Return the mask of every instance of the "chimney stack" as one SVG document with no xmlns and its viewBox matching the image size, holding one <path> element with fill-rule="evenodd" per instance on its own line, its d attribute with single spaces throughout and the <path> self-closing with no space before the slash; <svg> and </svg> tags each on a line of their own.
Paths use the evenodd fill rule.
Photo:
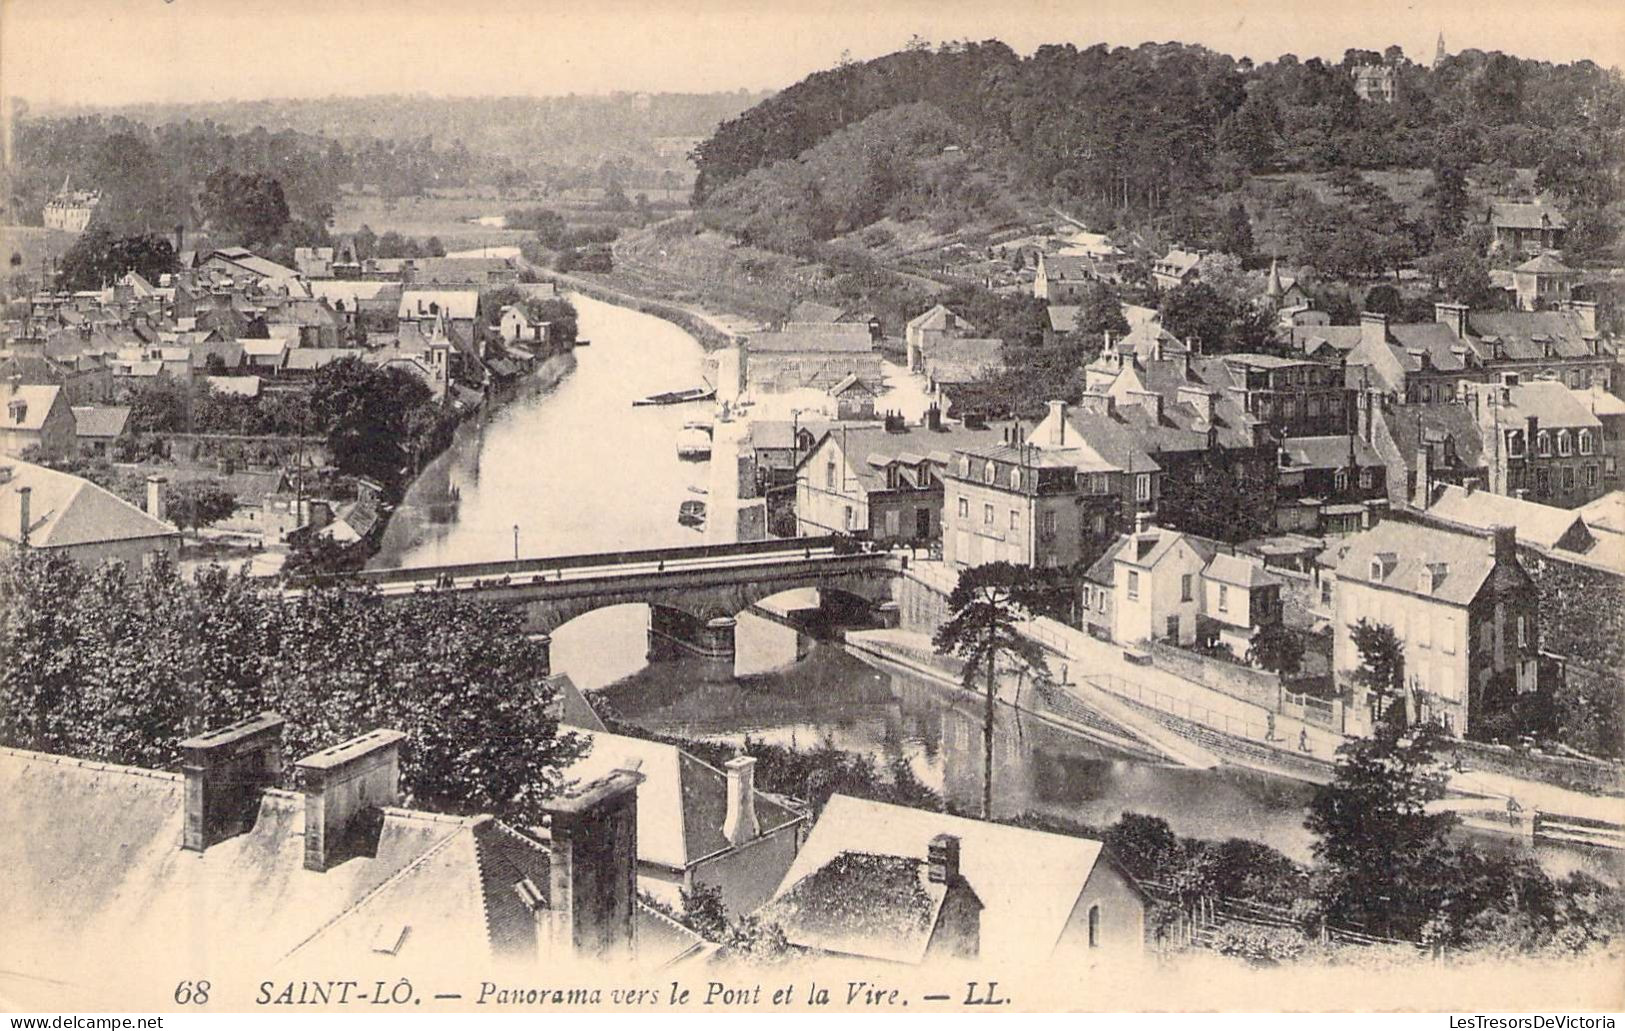
<svg viewBox="0 0 1625 1031">
<path fill-rule="evenodd" d="M 740 756 L 728 761 L 725 765 L 727 776 L 727 805 L 722 834 L 735 846 L 740 846 L 759 837 L 761 832 L 756 813 L 755 802 L 754 775 L 755 757 Z"/>
<path fill-rule="evenodd" d="M 1050 400 L 1048 404 L 1049 416 L 1052 421 L 1052 426 L 1050 436 L 1050 443 L 1054 446 L 1066 446 L 1066 423 L 1067 407 L 1066 402 L 1059 400 Z"/>
<path fill-rule="evenodd" d="M 28 486 L 22 486 L 17 488 L 19 503 L 19 516 L 18 539 L 21 544 L 27 546 L 29 539 L 29 535 L 32 523 L 31 514 L 31 494 L 32 488 Z"/>
<path fill-rule="evenodd" d="M 165 491 L 166 477 L 153 475 L 147 477 L 146 482 L 147 489 L 146 500 L 147 514 L 157 520 L 163 522 L 167 521 Z"/>
<path fill-rule="evenodd" d="M 1490 545 L 1492 558 L 1499 562 L 1505 562 L 1512 563 L 1517 561 L 1517 538 L 1515 526 L 1503 525 L 1494 525 L 1491 529 Z"/>
<path fill-rule="evenodd" d="M 1387 343 L 1388 316 L 1383 313 L 1363 311 L 1360 314 L 1361 340 L 1369 346 L 1379 346 Z"/>
<path fill-rule="evenodd" d="M 929 879 L 931 883 L 951 885 L 961 878 L 960 867 L 961 841 L 959 837 L 947 834 L 938 834 L 932 838 L 928 846 Z"/>
<path fill-rule="evenodd" d="M 406 735 L 396 730 L 378 729 L 303 759 L 296 764 L 305 794 L 305 869 L 320 872 L 355 854 L 354 833 L 365 829 L 365 821 L 357 819 L 369 810 L 398 803 L 399 745 Z"/>
<path fill-rule="evenodd" d="M 260 793 L 267 787 L 274 786 L 281 775 L 283 718 L 275 712 L 267 712 L 179 742 L 183 758 L 184 792 L 183 849 L 202 852 L 212 844 L 250 828 L 257 815 Z"/>
<path fill-rule="evenodd" d="M 926 424 L 928 429 L 933 432 L 941 431 L 942 427 L 941 420 L 941 408 L 933 402 L 926 411 Z"/>
<path fill-rule="evenodd" d="M 1446 325 L 1458 340 L 1465 340 L 1467 336 L 1467 320 L 1469 309 L 1467 305 L 1453 302 L 1436 302 L 1434 308 L 1436 322 Z"/>
<path fill-rule="evenodd" d="M 1144 511 L 1138 511 L 1135 516 L 1135 534 L 1139 535 L 1147 533 L 1152 527 L 1152 518 L 1151 513 Z"/>
<path fill-rule="evenodd" d="M 1567 307 L 1580 319 L 1584 334 L 1593 334 L 1597 333 L 1596 322 L 1597 303 L 1589 300 L 1568 300 Z"/>
<path fill-rule="evenodd" d="M 549 804 L 549 922 L 545 947 L 559 957 L 610 958 L 626 955 L 633 948 L 637 861 L 637 787 L 644 779 L 643 773 L 627 770 L 619 770 Z"/>
</svg>

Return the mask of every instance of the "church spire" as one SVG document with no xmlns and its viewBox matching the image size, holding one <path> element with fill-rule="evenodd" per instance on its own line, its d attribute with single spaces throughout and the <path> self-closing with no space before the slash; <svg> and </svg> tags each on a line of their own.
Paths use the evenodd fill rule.
<svg viewBox="0 0 1625 1031">
<path fill-rule="evenodd" d="M 1446 51 L 1444 37 L 1442 31 L 1438 35 L 1435 54 L 1432 67 L 1436 69 L 1443 63 L 1446 57 Z"/>
<path fill-rule="evenodd" d="M 1266 288 L 1266 295 L 1271 298 L 1280 298 L 1285 292 L 1279 275 L 1277 258 L 1272 257 Z"/>
</svg>

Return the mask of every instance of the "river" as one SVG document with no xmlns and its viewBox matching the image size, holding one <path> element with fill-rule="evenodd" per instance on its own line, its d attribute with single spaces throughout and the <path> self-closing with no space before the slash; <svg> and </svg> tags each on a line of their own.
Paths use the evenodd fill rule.
<svg viewBox="0 0 1625 1031">
<path fill-rule="evenodd" d="M 677 507 L 712 482 L 707 464 L 678 460 L 673 439 L 685 421 L 710 414 L 704 405 L 632 408 L 634 398 L 699 383 L 705 352 L 691 336 L 664 320 L 576 295 L 581 335 L 592 344 L 553 361 L 509 403 L 463 427 L 455 443 L 426 469 L 395 516 L 375 566 L 416 565 L 511 558 L 516 546 L 527 557 L 699 543 L 699 535 L 676 522 Z M 980 706 L 962 692 L 904 672 L 882 672 L 832 643 L 810 640 L 782 625 L 748 613 L 740 614 L 733 676 L 719 678 L 698 659 L 646 662 L 647 608 L 629 604 L 590 612 L 553 633 L 552 667 L 608 699 L 621 715 L 654 731 L 737 742 L 748 736 L 807 748 L 826 743 L 885 761 L 902 758 L 922 781 L 970 812 L 980 803 L 982 768 Z M 1228 767 L 1206 772 L 1142 762 L 1102 743 L 1004 708 L 997 723 L 994 798 L 999 814 L 1039 812 L 1100 825 L 1129 810 L 1160 815 L 1181 835 L 1259 839 L 1301 860 L 1308 858 L 1310 839 L 1301 822 L 1312 788 L 1298 782 Z M 1606 876 L 1608 860 L 1593 854 L 1541 848 L 1542 862 L 1556 873 L 1583 866 Z M 443 501 L 454 485 L 462 497 L 454 508 Z"/>
</svg>

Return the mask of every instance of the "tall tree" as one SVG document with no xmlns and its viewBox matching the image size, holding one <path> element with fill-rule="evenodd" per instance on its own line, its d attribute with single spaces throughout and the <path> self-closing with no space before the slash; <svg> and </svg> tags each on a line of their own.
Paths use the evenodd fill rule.
<svg viewBox="0 0 1625 1031">
<path fill-rule="evenodd" d="M 1003 671 L 1039 676 L 1048 675 L 1044 655 L 1038 643 L 1019 632 L 1024 600 L 1031 590 L 1031 570 L 1001 562 L 968 568 L 962 572 L 948 600 L 952 615 L 937 631 L 932 642 L 939 653 L 956 655 L 964 660 L 963 687 L 975 691 L 980 679 L 984 697 L 984 765 L 982 817 L 992 818 L 993 748 L 998 675 Z"/>
<path fill-rule="evenodd" d="M 1353 674 L 1353 680 L 1369 692 L 1373 701 L 1373 724 L 1380 725 L 1391 722 L 1403 727 L 1404 719 L 1405 660 L 1403 646 L 1391 626 L 1361 618 L 1352 629 L 1353 642 L 1360 658 L 1360 664 Z M 1398 699 L 1401 704 L 1390 711 L 1389 699 Z"/>
</svg>

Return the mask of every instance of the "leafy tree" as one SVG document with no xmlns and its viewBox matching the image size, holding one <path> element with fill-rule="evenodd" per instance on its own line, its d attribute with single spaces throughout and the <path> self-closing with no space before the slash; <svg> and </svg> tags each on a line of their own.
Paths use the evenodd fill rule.
<svg viewBox="0 0 1625 1031">
<path fill-rule="evenodd" d="M 530 826 L 541 822 L 545 799 L 562 787 L 559 768 L 583 752 L 584 742 L 560 731 L 552 711 L 553 690 L 534 674 L 545 658 L 525 636 L 518 613 L 441 594 L 385 602 L 354 586 L 310 587 L 294 598 L 246 577 L 211 568 L 188 580 L 165 561 L 139 571 L 114 562 L 90 570 L 64 558 L 23 551 L 0 560 L 0 650 L 11 660 L 0 666 L 0 738 L 5 744 L 118 763 L 170 769 L 179 759 L 179 741 L 263 709 L 275 709 L 288 719 L 285 746 L 290 755 L 307 755 L 379 726 L 403 730 L 402 785 L 411 803 L 462 814 L 489 812 Z"/>
<path fill-rule="evenodd" d="M 1276 673 L 1293 674 L 1300 670 L 1304 651 L 1302 642 L 1294 631 L 1280 623 L 1269 623 L 1261 627 L 1251 643 L 1249 657 L 1252 662 L 1265 669 Z"/>
<path fill-rule="evenodd" d="M 679 895 L 682 907 L 682 916 L 685 923 L 698 934 L 711 941 L 723 941 L 729 934 L 728 918 L 720 887 L 696 882 L 693 889 L 680 889 Z"/>
<path fill-rule="evenodd" d="M 201 204 L 205 216 L 214 228 L 240 237 L 245 245 L 251 246 L 273 242 L 291 218 L 281 182 L 271 176 L 255 172 L 245 174 L 223 167 L 211 174 L 204 183 Z"/>
<path fill-rule="evenodd" d="M 1500 292 L 1493 288 L 1489 274 L 1489 266 L 1484 257 L 1482 248 L 1459 246 L 1440 251 L 1423 260 L 1422 267 L 1433 279 L 1444 298 L 1479 309 L 1498 306 Z"/>
<path fill-rule="evenodd" d="M 1255 250 L 1255 242 L 1250 219 L 1244 206 L 1238 201 L 1230 206 L 1226 211 L 1220 229 L 1219 246 L 1223 252 L 1234 255 L 1244 261 L 1250 258 Z"/>
<path fill-rule="evenodd" d="M 1406 733 L 1391 725 L 1380 726 L 1372 737 L 1354 740 L 1341 747 L 1333 781 L 1316 789 L 1304 826 L 1316 836 L 1312 849 L 1318 864 L 1315 889 L 1328 918 L 1390 936 L 1412 936 L 1438 914 L 1446 872 L 1447 834 L 1457 818 L 1451 811 L 1428 812 L 1427 803 L 1444 796 L 1447 777 L 1435 753 L 1447 740 L 1433 724 L 1423 724 Z"/>
<path fill-rule="evenodd" d="M 1461 232 L 1466 222 L 1468 203 L 1466 177 L 1462 169 L 1452 164 L 1440 163 L 1433 169 L 1433 223 L 1436 236 L 1447 240 L 1456 238 Z"/>
<path fill-rule="evenodd" d="M 410 412 L 428 404 L 432 395 L 426 383 L 401 369 L 375 367 L 351 357 L 322 367 L 315 377 L 309 400 L 311 411 L 327 429 L 336 467 L 346 473 L 369 477 L 387 486 L 398 483 L 410 440 Z"/>
<path fill-rule="evenodd" d="M 1104 842 L 1127 871 L 1137 879 L 1157 881 L 1167 880 L 1175 868 L 1184 862 L 1185 850 L 1180 840 L 1173 832 L 1164 818 L 1125 811 L 1105 833 Z"/>
<path fill-rule="evenodd" d="M 179 528 L 196 530 L 228 518 L 236 511 L 237 497 L 218 479 L 188 480 L 172 486 L 169 493 L 168 516 Z"/>
<path fill-rule="evenodd" d="M 980 676 L 984 695 L 984 773 L 982 815 L 988 819 L 992 811 L 993 743 L 997 677 L 1001 667 L 1037 677 L 1048 674 L 1042 648 L 1019 632 L 1020 608 L 1029 589 L 1029 571 L 1002 561 L 963 570 L 948 600 L 952 615 L 937 631 L 932 640 L 938 653 L 959 655 L 964 660 L 963 687 L 975 691 Z"/>
<path fill-rule="evenodd" d="M 1353 642 L 1360 657 L 1360 664 L 1351 677 L 1355 683 L 1363 688 L 1372 696 L 1374 725 L 1390 722 L 1402 727 L 1405 721 L 1404 693 L 1405 687 L 1405 660 L 1403 646 L 1391 626 L 1362 618 L 1352 629 Z M 1390 710 L 1389 698 L 1398 699 L 1401 704 Z"/>
<path fill-rule="evenodd" d="M 154 283 L 162 276 L 178 269 L 177 259 L 172 243 L 161 235 L 144 235 L 117 237 L 104 225 L 91 225 L 63 255 L 58 272 L 58 286 L 71 290 L 94 290 L 110 284 L 132 270 Z"/>
</svg>

